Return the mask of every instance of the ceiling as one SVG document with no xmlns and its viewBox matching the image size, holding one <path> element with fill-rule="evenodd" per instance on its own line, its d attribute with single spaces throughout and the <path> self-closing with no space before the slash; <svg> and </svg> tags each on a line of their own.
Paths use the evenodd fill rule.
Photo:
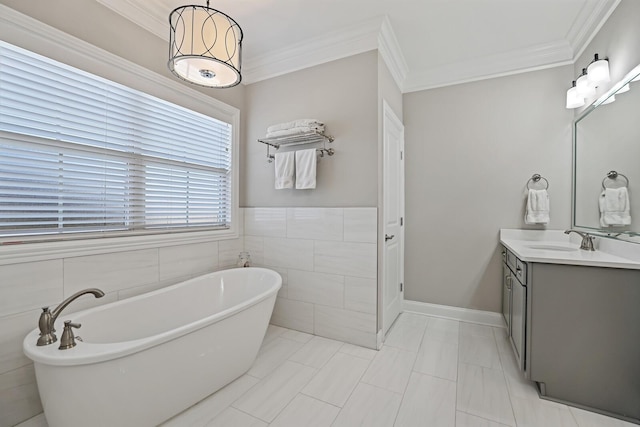
<svg viewBox="0 0 640 427">
<path fill-rule="evenodd" d="M 212 0 L 210 6 L 227 14 L 237 21 L 243 30 L 243 83 L 248 84 L 333 60 L 378 48 L 403 93 L 573 63 L 621 0 L 317 0 L 313 2 L 298 0 Z M 177 0 L 96 0 L 161 38 L 168 40 L 168 16 L 174 8 L 188 4 L 206 4 L 206 2 Z"/>
</svg>

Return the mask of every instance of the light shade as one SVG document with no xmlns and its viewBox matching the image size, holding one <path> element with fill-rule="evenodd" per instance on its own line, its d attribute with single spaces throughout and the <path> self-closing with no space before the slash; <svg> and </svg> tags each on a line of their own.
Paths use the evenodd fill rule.
<svg viewBox="0 0 640 427">
<path fill-rule="evenodd" d="M 178 77 L 189 82 L 206 87 L 225 88 L 235 86 L 241 82 L 241 49 L 243 34 L 239 25 L 227 15 L 209 7 L 209 0 L 206 6 L 189 5 L 175 8 L 169 16 L 170 28 L 170 56 L 168 64 L 169 69 Z"/>
<path fill-rule="evenodd" d="M 576 85 L 578 93 L 585 98 L 595 95 L 596 91 L 596 85 L 592 82 L 590 80 L 587 73 L 587 69 L 583 69 L 583 73 L 580 75 L 576 81 Z"/>
<path fill-rule="evenodd" d="M 598 54 L 595 54 L 594 61 L 588 66 L 587 71 L 589 81 L 595 86 L 600 84 L 609 82 L 610 80 L 609 65 L 607 59 L 599 59 Z"/>
<path fill-rule="evenodd" d="M 572 82 L 573 86 L 567 91 L 566 102 L 566 108 L 569 109 L 581 107 L 585 104 L 585 99 L 579 94 L 576 85 L 576 81 Z"/>
</svg>

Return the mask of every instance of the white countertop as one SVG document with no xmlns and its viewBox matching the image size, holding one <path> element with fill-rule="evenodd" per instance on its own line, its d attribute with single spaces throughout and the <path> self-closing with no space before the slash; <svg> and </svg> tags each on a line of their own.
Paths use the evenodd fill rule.
<svg viewBox="0 0 640 427">
<path fill-rule="evenodd" d="M 500 229 L 500 243 L 516 255 L 522 261 L 543 263 L 562 264 L 631 269 L 640 269 L 640 245 L 611 239 L 595 237 L 596 251 L 588 251 L 579 249 L 581 238 L 575 232 L 568 236 L 561 230 L 532 230 Z"/>
</svg>

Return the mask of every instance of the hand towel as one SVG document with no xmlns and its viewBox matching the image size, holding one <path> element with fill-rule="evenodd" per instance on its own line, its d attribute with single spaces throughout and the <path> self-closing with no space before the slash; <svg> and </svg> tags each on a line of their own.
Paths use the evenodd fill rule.
<svg viewBox="0 0 640 427">
<path fill-rule="evenodd" d="M 600 225 L 604 227 L 630 225 L 631 221 L 630 210 L 629 196 L 627 187 L 622 187 L 618 188 L 606 188 L 601 194 L 599 199 L 600 215 Z"/>
<path fill-rule="evenodd" d="M 529 189 L 528 192 L 525 220 L 525 224 L 547 224 L 550 218 L 549 213 L 549 197 L 546 189 L 539 190 Z"/>
<path fill-rule="evenodd" d="M 307 149 L 305 150 L 300 150 L 295 152 L 296 185 L 296 189 L 316 189 L 316 170 L 317 160 L 316 149 Z"/>
<path fill-rule="evenodd" d="M 300 119 L 298 120 L 272 125 L 267 128 L 267 133 L 275 132 L 278 131 L 285 130 L 297 127 L 304 127 L 313 128 L 317 126 L 324 126 L 323 123 L 315 119 Z"/>
<path fill-rule="evenodd" d="M 277 130 L 273 131 L 267 131 L 266 137 L 288 136 L 313 131 L 324 132 L 324 125 L 315 125 L 313 126 L 298 126 L 286 129 Z"/>
<path fill-rule="evenodd" d="M 282 189 L 293 188 L 294 169 L 295 161 L 295 152 L 291 151 L 289 152 L 279 153 L 275 153 L 275 189 Z"/>
</svg>

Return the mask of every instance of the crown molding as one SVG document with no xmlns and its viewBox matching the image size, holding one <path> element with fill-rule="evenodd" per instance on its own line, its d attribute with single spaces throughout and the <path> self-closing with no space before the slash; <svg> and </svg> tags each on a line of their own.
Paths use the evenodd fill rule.
<svg viewBox="0 0 640 427">
<path fill-rule="evenodd" d="M 565 38 L 569 43 L 573 51 L 573 61 L 580 57 L 586 48 L 616 8 L 620 4 L 621 0 L 599 0 L 595 6 L 588 11 L 584 6 L 574 21 Z"/>
<path fill-rule="evenodd" d="M 378 50 L 383 60 L 386 64 L 392 76 L 401 92 L 408 72 L 408 66 L 405 59 L 388 17 L 386 16 L 382 19 L 382 23 L 378 37 Z"/>
<path fill-rule="evenodd" d="M 376 49 L 381 25 L 381 18 L 376 18 L 339 31 L 335 31 L 331 35 L 302 40 L 293 45 L 255 57 L 246 59 L 243 63 L 243 83 L 249 84 L 275 77 L 328 62 Z"/>
<path fill-rule="evenodd" d="M 521 49 L 444 65 L 430 69 L 420 74 L 409 74 L 405 82 L 403 93 L 411 92 L 447 86 L 532 71 L 564 65 L 571 64 L 573 60 L 573 52 L 567 40 L 532 46 L 526 49 Z"/>
<path fill-rule="evenodd" d="M 403 93 L 479 80 L 574 63 L 622 0 L 597 0 L 594 4 L 585 2 L 564 39 L 550 43 L 441 66 L 415 72 L 410 72 L 388 18 L 385 16 L 361 23 L 342 30 L 335 31 L 329 35 L 308 39 L 286 47 L 257 56 L 243 58 L 243 84 L 250 84 L 374 49 L 378 49 L 394 80 Z M 139 0 L 95 0 L 106 7 L 124 16 L 164 40 L 168 40 L 167 22 L 158 2 L 143 2 Z"/>
<path fill-rule="evenodd" d="M 169 40 L 169 26 L 168 13 L 163 21 L 157 17 L 162 16 L 165 12 L 159 8 L 158 2 L 149 2 L 141 3 L 140 1 L 122 0 L 95 0 L 99 3 L 117 13 L 155 35 L 168 42 Z M 144 7 L 139 6 L 144 3 Z"/>
</svg>

